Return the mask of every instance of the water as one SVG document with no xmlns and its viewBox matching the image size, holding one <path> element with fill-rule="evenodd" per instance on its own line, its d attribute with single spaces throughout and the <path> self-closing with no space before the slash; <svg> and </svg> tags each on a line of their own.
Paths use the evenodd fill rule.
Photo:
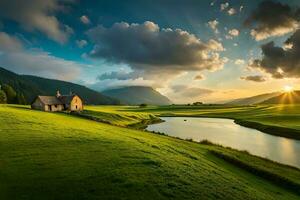
<svg viewBox="0 0 300 200">
<path fill-rule="evenodd" d="M 166 134 L 184 139 L 192 139 L 196 141 L 200 141 L 205 139 L 214 143 L 240 150 L 245 150 L 254 155 L 267 158 L 281 163 L 291 165 L 300 168 L 300 141 L 271 135 L 249 128 L 243 127 L 233 122 L 233 120 L 216 118 L 202 118 L 180 117 L 164 117 L 162 118 L 165 122 L 148 126 L 146 130 L 153 131 L 158 131 Z"/>
</svg>

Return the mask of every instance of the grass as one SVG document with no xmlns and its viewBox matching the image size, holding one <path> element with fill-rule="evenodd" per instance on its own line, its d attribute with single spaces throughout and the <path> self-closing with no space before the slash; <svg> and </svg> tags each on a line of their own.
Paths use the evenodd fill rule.
<svg viewBox="0 0 300 200">
<path fill-rule="evenodd" d="M 218 151 L 245 163 L 252 162 L 252 166 L 267 171 L 270 175 L 277 174 L 299 186 L 300 170 L 281 165 L 240 152 L 212 145 L 196 143 L 122 127 L 130 124 L 122 116 L 121 120 L 114 117 L 113 123 L 121 126 L 116 126 L 97 122 L 62 113 L 48 113 L 30 110 L 25 107 L 0 105 L 0 199 L 157 199 L 299 199 L 299 194 L 292 188 L 283 187 L 275 182 L 243 168 L 235 163 L 219 157 L 211 152 Z M 130 108 L 97 107 L 107 113 L 111 110 L 115 110 L 112 114 L 124 113 L 116 110 L 123 109 L 126 116 L 134 114 Z M 142 118 L 151 112 L 140 112 Z"/>
<path fill-rule="evenodd" d="M 151 106 L 146 108 L 128 107 L 124 107 L 123 110 L 119 109 L 117 110 L 127 112 L 129 111 L 132 112 L 153 114 L 157 116 L 166 116 L 203 117 L 214 117 L 234 119 L 238 124 L 249 127 L 257 129 L 270 134 L 296 139 L 300 140 L 300 104 L 293 105 L 292 103 L 288 105 L 266 105 L 244 106 L 205 106 L 207 105 L 199 106 Z"/>
</svg>

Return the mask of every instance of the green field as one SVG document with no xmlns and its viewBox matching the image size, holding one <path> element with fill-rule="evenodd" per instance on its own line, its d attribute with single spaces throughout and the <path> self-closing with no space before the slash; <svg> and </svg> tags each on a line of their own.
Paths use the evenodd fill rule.
<svg viewBox="0 0 300 200">
<path fill-rule="evenodd" d="M 240 152 L 216 146 L 196 143 L 122 127 L 138 123 L 146 118 L 156 118 L 153 114 L 171 113 L 163 108 L 147 108 L 147 110 L 131 107 L 87 107 L 88 111 L 94 111 L 106 121 L 114 125 L 102 123 L 63 113 L 49 113 L 31 110 L 26 107 L 10 105 L 0 105 L 0 199 L 163 199 L 299 199 L 300 183 L 300 170 L 287 166 L 281 165 Z M 193 113 L 197 114 L 201 111 L 186 111 L 178 109 L 173 111 L 184 114 Z"/>
<path fill-rule="evenodd" d="M 295 105 L 267 105 L 245 106 L 209 106 L 205 105 L 201 106 L 150 106 L 146 108 L 132 107 L 115 107 L 111 106 L 103 107 L 87 107 L 88 110 L 93 109 L 102 112 L 123 114 L 130 113 L 138 113 L 140 117 L 149 115 L 151 114 L 157 116 L 174 116 L 207 117 L 215 117 L 235 119 L 236 123 L 263 131 L 267 133 L 300 140 L 300 104 Z M 115 122 L 119 123 L 117 119 Z"/>
</svg>

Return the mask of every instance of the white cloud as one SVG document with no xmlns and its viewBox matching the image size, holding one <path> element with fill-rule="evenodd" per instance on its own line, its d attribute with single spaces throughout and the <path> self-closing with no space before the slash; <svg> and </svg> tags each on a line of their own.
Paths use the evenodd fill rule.
<svg viewBox="0 0 300 200">
<path fill-rule="evenodd" d="M 87 17 L 89 16 L 84 15 L 80 17 L 80 21 L 84 24 L 90 24 L 91 23 L 89 18 Z"/>
<path fill-rule="evenodd" d="M 222 11 L 226 10 L 229 6 L 229 4 L 227 1 L 226 3 L 222 3 L 220 6 L 220 10 Z"/>
<path fill-rule="evenodd" d="M 242 4 L 239 9 L 239 10 L 241 13 L 244 8 L 244 6 Z"/>
<path fill-rule="evenodd" d="M 246 62 L 242 59 L 237 59 L 237 61 L 236 59 L 234 63 L 237 65 L 244 65 L 245 63 Z"/>
<path fill-rule="evenodd" d="M 208 25 L 216 34 L 219 33 L 219 32 L 217 27 L 219 23 L 216 19 L 211 21 L 210 22 L 209 20 Z"/>
<path fill-rule="evenodd" d="M 234 8 L 230 8 L 227 12 L 229 15 L 233 15 L 236 14 L 236 10 Z"/>
<path fill-rule="evenodd" d="M 229 30 L 228 34 L 234 37 L 238 36 L 239 34 L 239 30 L 235 29 L 230 29 L 232 30 Z"/>
<path fill-rule="evenodd" d="M 1 50 L 0 59 L 0 66 L 17 73 L 41 76 L 48 78 L 51 78 L 65 80 L 71 80 L 76 79 L 80 72 L 80 68 L 83 68 L 83 66 L 75 62 L 56 57 L 47 52 L 40 50 L 24 50 L 22 42 L 18 38 L 11 36 L 4 32 L 0 32 L 0 52 Z"/>
</svg>

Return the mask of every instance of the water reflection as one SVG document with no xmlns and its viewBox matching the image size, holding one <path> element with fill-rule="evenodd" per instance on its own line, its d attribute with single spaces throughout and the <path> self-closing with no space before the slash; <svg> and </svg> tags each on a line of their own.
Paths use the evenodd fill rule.
<svg viewBox="0 0 300 200">
<path fill-rule="evenodd" d="M 268 158 L 272 160 L 300 168 L 300 141 L 269 135 L 256 130 L 240 126 L 234 123 L 233 120 L 212 118 L 195 118 L 173 117 L 164 117 L 165 122 L 148 126 L 147 130 L 163 132 L 171 136 L 179 137 L 184 139 L 191 138 L 194 140 L 199 141 L 206 139 L 214 143 L 215 143 L 241 150 L 246 150 L 252 154 Z"/>
</svg>

